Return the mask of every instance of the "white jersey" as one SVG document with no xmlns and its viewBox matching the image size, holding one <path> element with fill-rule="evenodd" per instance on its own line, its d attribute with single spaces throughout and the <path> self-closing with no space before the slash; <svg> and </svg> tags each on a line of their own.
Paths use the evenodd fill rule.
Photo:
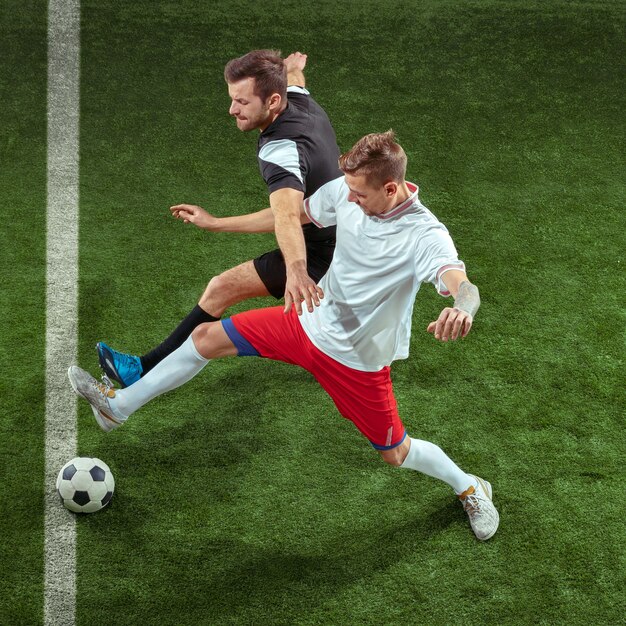
<svg viewBox="0 0 626 626">
<path fill-rule="evenodd" d="M 377 371 L 395 360 L 408 358 L 413 306 L 416 294 L 423 282 L 433 283 L 441 295 L 449 296 L 441 277 L 449 269 L 465 269 L 446 228 L 418 199 L 418 187 L 411 183 L 407 183 L 412 195 L 404 202 L 382 215 L 368 217 L 357 204 L 348 201 L 349 190 L 343 176 L 325 184 L 305 201 L 305 213 L 318 228 L 337 225 L 337 243 L 332 263 L 319 284 L 325 293 L 320 305 L 310 314 L 304 306 L 300 320 L 302 327 L 313 344 L 327 355 L 350 368 L 365 371 Z"/>
</svg>

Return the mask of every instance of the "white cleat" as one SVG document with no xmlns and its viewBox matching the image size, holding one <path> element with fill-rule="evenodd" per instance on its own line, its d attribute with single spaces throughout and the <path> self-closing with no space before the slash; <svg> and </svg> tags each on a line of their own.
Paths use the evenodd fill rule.
<svg viewBox="0 0 626 626">
<path fill-rule="evenodd" d="M 468 515 L 471 527 L 478 539 L 482 541 L 488 540 L 496 533 L 499 523 L 499 515 L 492 501 L 492 488 L 490 483 L 476 476 L 469 475 L 476 479 L 478 486 L 476 487 L 472 486 L 457 497 L 462 501 L 464 509 Z"/>
<path fill-rule="evenodd" d="M 115 389 L 107 382 L 99 382 L 86 371 L 77 366 L 71 366 L 68 370 L 68 376 L 74 392 L 89 402 L 95 417 L 98 424 L 104 432 L 109 432 L 123 424 L 125 420 L 115 417 L 108 400 L 115 397 Z"/>
</svg>

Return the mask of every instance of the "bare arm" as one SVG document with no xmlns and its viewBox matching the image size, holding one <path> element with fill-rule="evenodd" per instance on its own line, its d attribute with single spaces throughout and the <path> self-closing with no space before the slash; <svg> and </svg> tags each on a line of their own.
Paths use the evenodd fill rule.
<svg viewBox="0 0 626 626">
<path fill-rule="evenodd" d="M 309 311 L 313 311 L 313 306 L 319 306 L 319 298 L 323 297 L 323 292 L 308 275 L 307 270 L 306 248 L 301 226 L 303 222 L 303 193 L 294 189 L 285 188 L 274 191 L 270 195 L 270 204 L 274 214 L 276 238 L 284 258 L 287 272 L 287 280 L 285 294 L 285 313 L 289 312 L 293 303 L 298 314 L 302 313 L 302 301 L 304 300 Z"/>
<path fill-rule="evenodd" d="M 197 205 L 179 204 L 169 208 L 174 217 L 187 223 L 191 223 L 202 229 L 215 232 L 260 233 L 274 231 L 274 215 L 272 209 L 268 208 L 252 213 L 240 216 L 216 217 Z M 311 222 L 302 207 L 300 218 L 301 224 Z"/>
<path fill-rule="evenodd" d="M 445 307 L 437 320 L 429 324 L 427 331 L 434 334 L 435 338 L 442 341 L 455 340 L 460 336 L 465 338 L 471 329 L 474 317 L 480 305 L 480 298 L 478 288 L 470 282 L 463 270 L 448 270 L 441 278 L 451 294 L 455 298 L 454 307 Z"/>
<path fill-rule="evenodd" d="M 306 65 L 307 55 L 299 52 L 294 52 L 284 59 L 284 64 L 287 70 L 287 76 L 288 86 L 296 86 L 305 87 L 305 78 L 303 72 L 303 70 Z"/>
<path fill-rule="evenodd" d="M 199 206 L 187 204 L 181 204 L 170 207 L 170 211 L 174 217 L 187 223 L 191 223 L 200 228 L 214 232 L 228 232 L 253 233 L 272 232 L 274 228 L 274 219 L 272 209 L 268 208 L 247 215 L 224 217 L 220 218 L 214 216 Z"/>
</svg>

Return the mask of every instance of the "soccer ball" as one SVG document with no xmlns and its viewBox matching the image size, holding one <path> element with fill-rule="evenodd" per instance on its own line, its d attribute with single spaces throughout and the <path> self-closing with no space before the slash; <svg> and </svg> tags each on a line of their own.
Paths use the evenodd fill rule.
<svg viewBox="0 0 626 626">
<path fill-rule="evenodd" d="M 58 474 L 56 485 L 58 493 L 64 506 L 73 512 L 88 513 L 96 512 L 108 504 L 113 494 L 115 483 L 111 470 L 104 462 L 97 458 L 77 457 L 65 464 Z"/>
</svg>

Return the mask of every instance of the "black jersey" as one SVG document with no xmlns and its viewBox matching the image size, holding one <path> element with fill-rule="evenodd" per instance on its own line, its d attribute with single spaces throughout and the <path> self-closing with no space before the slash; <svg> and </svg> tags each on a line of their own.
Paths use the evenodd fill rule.
<svg viewBox="0 0 626 626">
<path fill-rule="evenodd" d="M 339 151 L 335 134 L 328 117 L 323 109 L 314 100 L 306 89 L 292 86 L 287 89 L 288 106 L 260 135 L 258 142 L 258 157 L 260 170 L 270 193 L 282 188 L 292 188 L 303 192 L 305 198 L 310 197 L 322 185 L 341 176 L 342 173 L 338 166 Z M 335 239 L 335 226 L 320 229 L 311 224 L 304 224 L 303 228 L 305 239 L 311 241 Z"/>
</svg>

